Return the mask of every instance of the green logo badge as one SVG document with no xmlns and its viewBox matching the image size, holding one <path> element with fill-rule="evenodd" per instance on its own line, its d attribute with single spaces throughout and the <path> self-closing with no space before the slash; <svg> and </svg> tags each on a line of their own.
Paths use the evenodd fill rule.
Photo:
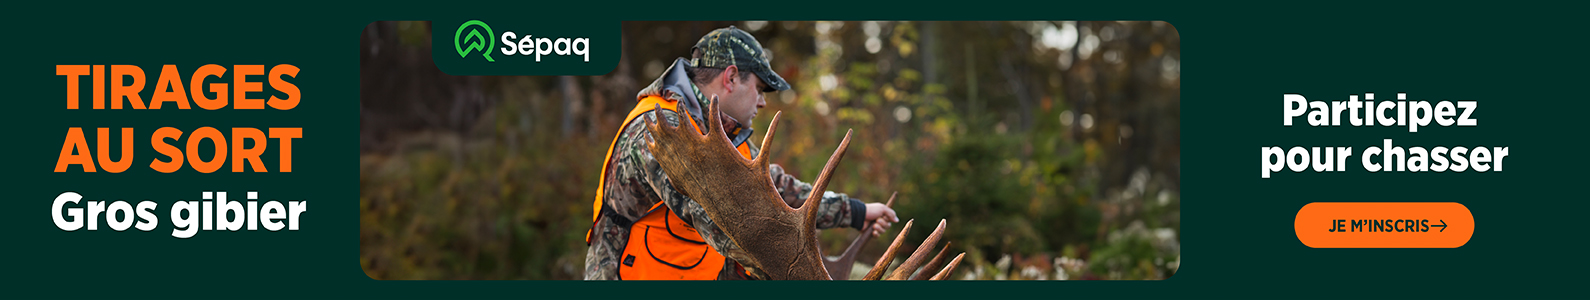
<svg viewBox="0 0 1590 300">
<path fill-rule="evenodd" d="M 470 20 L 459 26 L 454 36 L 453 41 L 456 50 L 460 57 L 466 57 L 470 52 L 478 50 L 485 59 L 489 62 L 494 62 L 494 60 L 490 55 L 495 42 L 490 38 L 495 36 L 491 28 L 484 22 L 477 20 Z M 485 29 L 485 35 L 481 34 L 480 29 Z M 469 31 L 467 35 L 463 34 L 467 28 Z M 470 29 L 473 26 L 478 28 Z"/>
</svg>

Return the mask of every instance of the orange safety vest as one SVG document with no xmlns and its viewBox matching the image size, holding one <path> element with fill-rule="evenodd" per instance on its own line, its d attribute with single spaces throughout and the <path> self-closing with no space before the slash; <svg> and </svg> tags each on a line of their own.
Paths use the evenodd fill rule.
<svg viewBox="0 0 1590 300">
<path fill-rule="evenodd" d="M 679 219 L 664 203 L 660 202 L 653 205 L 644 216 L 631 225 L 629 237 L 625 249 L 621 255 L 618 275 L 621 280 L 711 280 L 717 278 L 727 260 L 708 244 L 695 229 Z M 588 230 L 586 239 L 588 246 L 594 235 L 594 228 L 603 210 L 605 183 L 613 149 L 623 133 L 622 127 L 610 146 L 605 158 L 596 198 L 593 203 L 593 230 Z M 657 96 L 649 96 L 640 100 L 623 122 L 626 127 L 636 118 L 660 106 L 664 109 L 678 111 L 676 102 Z M 751 160 L 750 149 L 747 141 L 736 148 L 743 156 Z M 690 122 L 681 118 L 681 126 Z M 719 124 L 706 124 L 710 126 L 722 126 Z M 682 118 L 690 118 L 684 114 L 680 114 Z"/>
</svg>

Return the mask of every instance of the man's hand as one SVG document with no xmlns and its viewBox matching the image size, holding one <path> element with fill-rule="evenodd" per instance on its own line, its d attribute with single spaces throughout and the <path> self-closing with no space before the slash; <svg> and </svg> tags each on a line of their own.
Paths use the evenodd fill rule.
<svg viewBox="0 0 1590 300">
<path fill-rule="evenodd" d="M 875 237 L 879 236 L 888 230 L 893 223 L 898 221 L 895 211 L 882 203 L 866 203 L 866 219 L 871 225 L 869 232 Z"/>
</svg>

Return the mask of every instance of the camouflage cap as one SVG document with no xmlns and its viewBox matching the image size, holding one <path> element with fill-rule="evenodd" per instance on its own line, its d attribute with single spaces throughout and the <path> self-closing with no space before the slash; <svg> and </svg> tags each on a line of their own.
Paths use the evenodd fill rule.
<svg viewBox="0 0 1590 300">
<path fill-rule="evenodd" d="M 716 29 L 703 36 L 692 49 L 704 51 L 700 57 L 691 61 L 693 67 L 725 68 L 731 65 L 737 66 L 741 71 L 748 71 L 758 76 L 769 87 L 762 92 L 771 92 L 787 90 L 791 87 L 784 79 L 773 71 L 770 65 L 770 57 L 765 50 L 755 38 L 748 33 L 733 26 L 725 28 Z"/>
</svg>

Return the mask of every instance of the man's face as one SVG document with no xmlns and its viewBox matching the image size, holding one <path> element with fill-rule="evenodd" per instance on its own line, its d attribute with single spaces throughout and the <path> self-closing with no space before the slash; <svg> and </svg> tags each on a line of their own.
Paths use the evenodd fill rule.
<svg viewBox="0 0 1590 300">
<path fill-rule="evenodd" d="M 726 95 L 722 96 L 720 107 L 726 114 L 745 126 L 749 126 L 760 108 L 765 107 L 766 103 L 762 91 L 767 87 L 757 75 L 742 72 L 735 66 L 731 66 L 725 70 L 723 75 L 727 81 Z"/>
</svg>

